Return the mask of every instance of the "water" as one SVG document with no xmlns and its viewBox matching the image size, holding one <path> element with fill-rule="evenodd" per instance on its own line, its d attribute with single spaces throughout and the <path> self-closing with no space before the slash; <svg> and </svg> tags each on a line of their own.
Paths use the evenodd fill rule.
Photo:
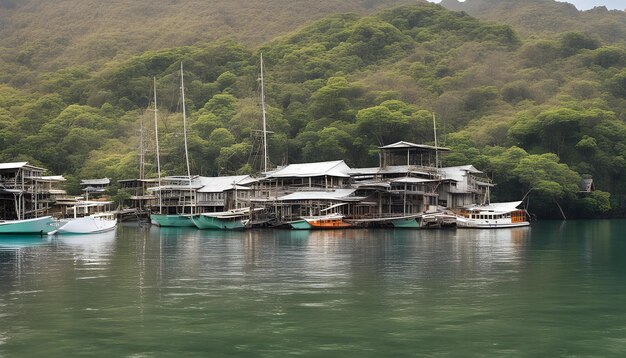
<svg viewBox="0 0 626 358">
<path fill-rule="evenodd" d="M 356 230 L 311 232 L 258 230 L 242 232 L 218 232 L 183 229 L 119 227 L 116 234 L 62 238 L 0 238 L 0 357 L 58 357 L 77 356 L 112 357 L 210 357 L 233 356 L 270 357 L 300 356 L 313 357 L 346 356 L 356 357 L 447 356 L 479 357 L 490 356 L 623 356 L 626 352 L 626 220 L 602 221 L 539 222 L 530 228 L 490 230 Z"/>
</svg>

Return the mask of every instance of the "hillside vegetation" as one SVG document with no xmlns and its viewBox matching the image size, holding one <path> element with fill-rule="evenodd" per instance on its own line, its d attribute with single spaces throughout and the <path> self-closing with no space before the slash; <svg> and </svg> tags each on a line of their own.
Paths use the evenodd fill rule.
<svg viewBox="0 0 626 358">
<path fill-rule="evenodd" d="M 575 6 L 569 3 L 550 0 L 467 0 L 463 2 L 456 0 L 442 0 L 441 5 L 451 10 L 464 11 L 471 15 L 483 20 L 505 22 L 524 35 L 554 37 L 563 32 L 580 31 L 593 36 L 607 43 L 626 43 L 626 12 L 615 10 L 610 11 L 601 6 L 585 11 L 578 11 Z M 626 10 L 626 2 L 625 2 L 622 10 Z"/>
<path fill-rule="evenodd" d="M 20 87 L 21 72 L 2 71 L 4 85 L 0 86 L 0 161 L 27 160 L 69 177 L 70 188 L 77 178 L 105 177 L 116 179 L 137 177 L 140 133 L 144 134 L 148 163 L 154 163 L 152 111 L 146 111 L 152 99 L 152 80 L 156 77 L 159 106 L 159 130 L 164 170 L 167 174 L 184 174 L 179 91 L 179 62 L 184 62 L 192 171 L 204 175 L 258 172 L 258 133 L 260 118 L 258 82 L 260 54 L 264 56 L 270 137 L 270 154 L 273 164 L 343 159 L 351 166 L 378 165 L 377 146 L 401 140 L 433 144 L 432 117 L 436 112 L 440 143 L 454 149 L 445 159 L 445 165 L 474 164 L 498 183 L 493 200 L 518 200 L 530 191 L 531 210 L 541 215 L 555 215 L 558 202 L 569 215 L 594 216 L 612 209 L 617 214 L 626 207 L 626 69 L 626 49 L 622 43 L 610 43 L 583 32 L 568 32 L 544 38 L 524 38 L 507 25 L 482 22 L 464 13 L 453 12 L 430 3 L 379 11 L 372 15 L 332 15 L 255 47 L 233 38 L 160 49 L 108 61 L 74 63 L 49 72 L 32 66 L 29 81 Z M 598 191 L 580 196 L 578 186 L 583 177 L 593 177 Z"/>
</svg>

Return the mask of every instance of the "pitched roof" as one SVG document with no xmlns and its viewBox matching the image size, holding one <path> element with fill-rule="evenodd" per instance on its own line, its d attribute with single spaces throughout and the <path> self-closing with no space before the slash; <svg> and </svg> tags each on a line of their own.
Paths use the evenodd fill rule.
<svg viewBox="0 0 626 358">
<path fill-rule="evenodd" d="M 591 192 L 593 189 L 593 179 L 582 179 L 579 185 L 579 191 L 582 192 Z"/>
<path fill-rule="evenodd" d="M 450 151 L 450 149 L 445 147 L 431 146 L 429 145 L 417 144 L 405 141 L 400 141 L 395 143 L 379 147 L 379 149 L 418 149 L 427 150 Z"/>
<path fill-rule="evenodd" d="M 0 163 L 0 170 L 13 169 L 19 169 L 24 167 L 28 167 L 34 169 L 45 170 L 44 168 L 36 167 L 28 164 L 28 162 L 11 162 L 9 163 Z"/>
<path fill-rule="evenodd" d="M 464 181 L 464 177 L 469 173 L 474 174 L 481 174 L 484 172 L 479 171 L 472 165 L 467 165 L 463 166 L 448 167 L 442 168 L 439 169 L 442 174 L 442 179 L 450 179 L 454 180 L 458 182 Z"/>
<path fill-rule="evenodd" d="M 314 163 L 294 164 L 289 165 L 269 173 L 266 178 L 304 177 L 331 176 L 348 178 L 350 169 L 342 159 L 337 161 L 319 162 Z"/>
</svg>

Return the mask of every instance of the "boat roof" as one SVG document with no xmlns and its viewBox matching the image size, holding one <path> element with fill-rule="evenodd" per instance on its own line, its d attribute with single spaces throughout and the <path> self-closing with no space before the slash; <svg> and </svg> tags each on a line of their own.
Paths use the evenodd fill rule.
<svg viewBox="0 0 626 358">
<path fill-rule="evenodd" d="M 511 212 L 519 210 L 518 208 L 522 203 L 522 201 L 514 201 L 512 202 L 491 203 L 487 205 L 477 205 L 471 206 L 464 208 L 468 211 L 481 212 L 485 212 L 506 213 Z"/>
<path fill-rule="evenodd" d="M 269 172 L 266 178 L 306 177 L 329 176 L 349 178 L 350 167 L 342 160 L 336 160 L 338 161 L 317 162 L 313 163 L 291 164 L 281 168 L 279 168 L 272 172 Z"/>
<path fill-rule="evenodd" d="M 347 201 L 357 201 L 363 198 L 351 196 L 357 189 L 336 189 L 331 191 L 307 191 L 297 192 L 283 196 L 278 198 L 278 200 L 283 201 L 310 200 L 324 200 Z"/>
</svg>

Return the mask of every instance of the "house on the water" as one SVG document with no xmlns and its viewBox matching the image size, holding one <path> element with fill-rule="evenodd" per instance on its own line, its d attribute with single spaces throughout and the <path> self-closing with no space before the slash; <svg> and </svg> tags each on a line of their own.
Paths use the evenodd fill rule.
<svg viewBox="0 0 626 358">
<path fill-rule="evenodd" d="M 58 190 L 60 185 L 65 179 L 60 176 L 42 176 L 46 169 L 28 164 L 28 162 L 14 162 L 12 163 L 0 163 L 0 218 L 6 220 L 21 219 L 25 219 L 48 215 L 50 210 L 54 203 L 54 195 L 63 195 Z"/>
</svg>

